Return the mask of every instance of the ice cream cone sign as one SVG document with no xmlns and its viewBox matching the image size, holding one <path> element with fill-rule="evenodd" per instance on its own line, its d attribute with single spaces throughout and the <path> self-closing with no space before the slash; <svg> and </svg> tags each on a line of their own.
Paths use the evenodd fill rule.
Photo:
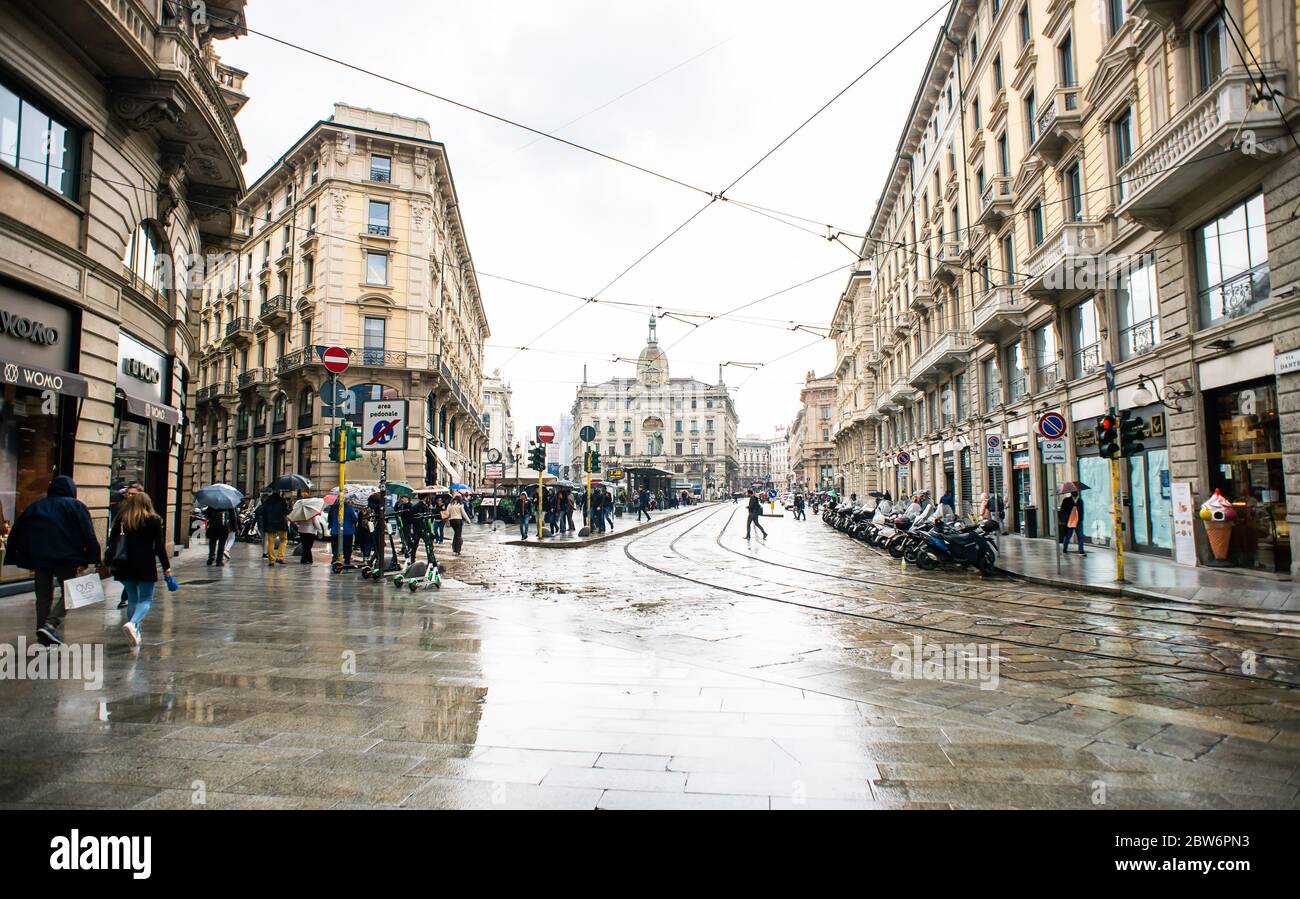
<svg viewBox="0 0 1300 899">
<path fill-rule="evenodd" d="M 1212 495 L 1200 508 L 1199 515 L 1203 522 L 1213 555 L 1217 563 L 1223 563 L 1228 558 L 1233 524 L 1232 520 L 1236 514 L 1230 502 L 1221 493 L 1217 487 Z"/>
<path fill-rule="evenodd" d="M 1222 494 L 1217 487 L 1213 494 L 1201 507 L 1199 516 L 1203 521 L 1212 522 L 1228 523 L 1234 518 L 1236 513 L 1230 502 Z"/>
</svg>

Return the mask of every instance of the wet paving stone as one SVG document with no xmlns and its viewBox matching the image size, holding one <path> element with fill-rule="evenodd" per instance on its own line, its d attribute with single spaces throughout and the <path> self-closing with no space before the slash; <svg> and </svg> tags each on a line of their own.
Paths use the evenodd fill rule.
<svg viewBox="0 0 1300 899">
<path fill-rule="evenodd" d="M 503 530 L 469 527 L 465 555 L 448 560 L 443 590 L 412 595 L 313 565 L 266 569 L 253 546 L 238 546 L 233 564 L 215 573 L 191 550 L 174 565 L 184 588 L 159 598 L 136 651 L 125 645 L 116 609 L 93 607 L 70 614 L 66 638 L 105 647 L 104 683 L 0 681 L 0 804 L 13 807 L 534 809 L 1092 808 L 1094 784 L 1106 784 L 1106 807 L 1296 807 L 1300 782 L 1300 615 L 1095 596 L 968 574 L 911 571 L 814 520 L 773 519 L 767 541 L 744 541 L 743 523 L 724 507 L 705 507 L 613 541 L 560 552 L 503 544 Z M 915 647 L 998 648 L 998 670 L 897 670 L 897 652 Z M 0 640 L 12 641 L 32 628 L 30 600 L 0 599 Z M 1245 652 L 1254 653 L 1255 675 L 1242 673 Z"/>
</svg>

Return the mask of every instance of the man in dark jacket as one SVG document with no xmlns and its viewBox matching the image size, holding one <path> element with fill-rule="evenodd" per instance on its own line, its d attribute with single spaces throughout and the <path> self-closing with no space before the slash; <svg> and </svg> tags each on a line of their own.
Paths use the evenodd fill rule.
<svg viewBox="0 0 1300 899">
<path fill-rule="evenodd" d="M 752 489 L 748 490 L 746 534 L 746 539 L 750 539 L 751 533 L 751 527 L 757 527 L 762 534 L 764 539 L 767 537 L 767 533 L 759 520 L 762 515 L 762 503 Z"/>
<path fill-rule="evenodd" d="M 290 510 L 289 504 L 279 491 L 272 491 L 258 508 L 256 513 L 258 524 L 265 536 L 268 565 L 285 564 L 284 556 L 288 538 L 289 525 L 287 516 Z"/>
<path fill-rule="evenodd" d="M 63 582 L 74 577 L 87 566 L 97 564 L 102 556 L 87 507 L 76 498 L 76 485 L 69 476 L 56 476 L 51 482 L 46 495 L 27 506 L 15 521 L 6 547 L 12 564 L 35 571 L 37 638 L 42 645 L 61 645 L 63 641 L 59 632 L 66 610 L 63 593 Z M 54 600 L 54 579 L 59 581 L 60 593 L 58 600 Z"/>
<path fill-rule="evenodd" d="M 1068 546 L 1072 534 L 1076 537 L 1079 554 L 1085 554 L 1083 529 L 1084 519 L 1084 502 L 1080 492 L 1074 491 L 1064 498 L 1059 507 L 1058 514 L 1058 522 L 1061 551 L 1067 555 L 1069 551 Z"/>
<path fill-rule="evenodd" d="M 649 514 L 651 503 L 651 495 L 648 488 L 643 487 L 638 499 L 638 508 L 637 521 L 641 522 L 641 516 L 644 515 L 647 521 L 652 520 Z"/>
</svg>

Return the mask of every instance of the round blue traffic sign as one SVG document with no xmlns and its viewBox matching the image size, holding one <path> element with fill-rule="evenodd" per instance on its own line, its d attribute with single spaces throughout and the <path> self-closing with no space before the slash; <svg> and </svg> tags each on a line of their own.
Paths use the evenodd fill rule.
<svg viewBox="0 0 1300 899">
<path fill-rule="evenodd" d="M 900 451 L 897 456 L 897 461 L 898 465 L 903 466 L 909 465 L 911 461 L 910 453 L 906 451 Z"/>
<path fill-rule="evenodd" d="M 1065 434 L 1067 426 L 1066 421 L 1059 412 L 1052 411 L 1045 413 L 1039 418 L 1037 428 L 1040 435 L 1046 439 L 1053 440 L 1059 439 Z"/>
</svg>

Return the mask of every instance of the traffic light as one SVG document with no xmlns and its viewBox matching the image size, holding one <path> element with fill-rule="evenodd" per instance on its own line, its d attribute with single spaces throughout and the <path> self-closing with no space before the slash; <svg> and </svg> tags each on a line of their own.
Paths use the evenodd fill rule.
<svg viewBox="0 0 1300 899">
<path fill-rule="evenodd" d="M 1132 415 L 1130 411 L 1125 410 L 1120 413 L 1119 425 L 1121 454 L 1125 457 L 1131 457 L 1143 453 L 1145 448 L 1141 441 L 1146 435 L 1146 423 L 1143 418 Z"/>
<path fill-rule="evenodd" d="M 1099 417 L 1096 421 L 1095 430 L 1100 456 L 1109 459 L 1115 459 L 1119 454 L 1119 438 L 1117 418 L 1112 407 L 1106 415 Z"/>
<path fill-rule="evenodd" d="M 346 451 L 345 459 L 348 461 L 353 461 L 361 458 L 360 443 L 361 432 L 348 424 L 344 424 Z"/>
<path fill-rule="evenodd" d="M 344 454 L 340 452 L 343 447 L 343 442 L 342 438 L 343 430 L 346 425 L 334 427 L 330 434 L 329 449 L 329 459 L 333 462 L 338 462 L 342 460 Z"/>
<path fill-rule="evenodd" d="M 540 472 L 545 470 L 545 460 L 546 454 L 545 447 L 540 444 L 536 444 L 529 448 L 528 460 L 529 458 L 529 468 Z"/>
<path fill-rule="evenodd" d="M 592 448 L 587 451 L 585 461 L 585 471 L 589 473 L 594 473 L 600 471 L 600 455 L 598 449 Z"/>
</svg>

